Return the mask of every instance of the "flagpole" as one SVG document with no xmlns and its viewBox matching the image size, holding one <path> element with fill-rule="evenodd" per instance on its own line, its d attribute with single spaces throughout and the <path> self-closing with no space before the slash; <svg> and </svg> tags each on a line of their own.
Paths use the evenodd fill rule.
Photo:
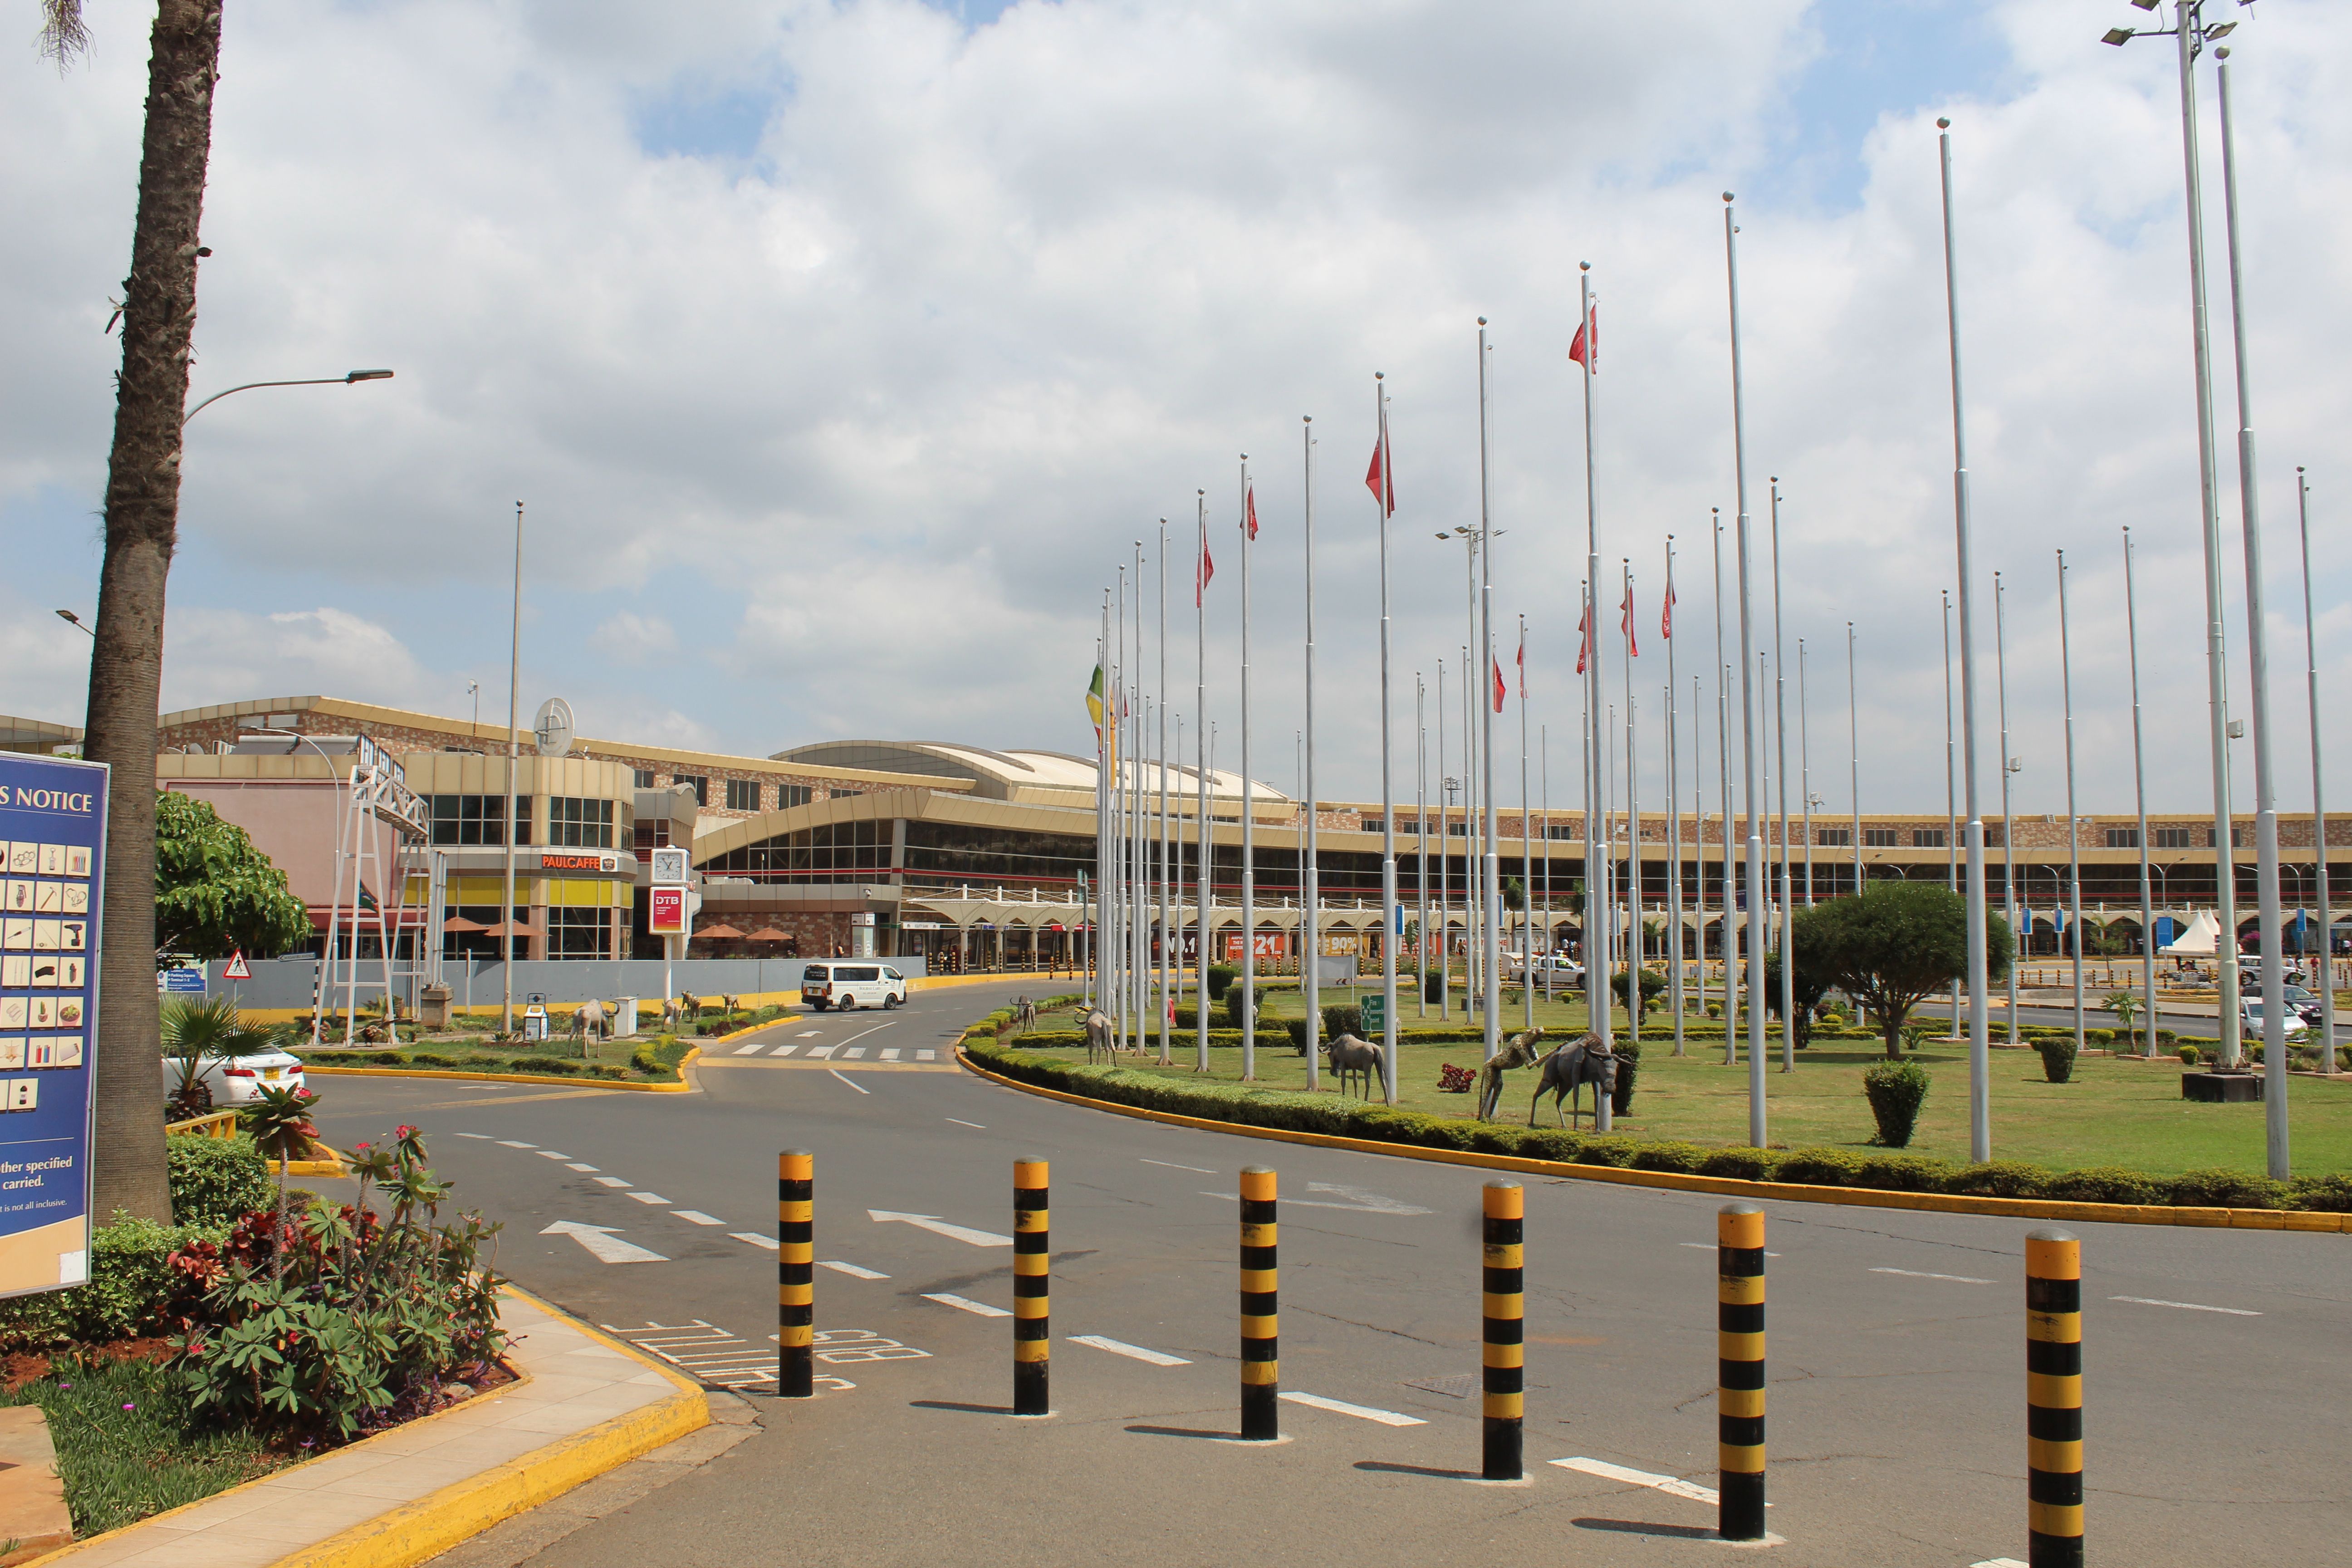
<svg viewBox="0 0 2352 1568">
<path fill-rule="evenodd" d="M 1755 931 L 1758 895 L 1764 888 L 1764 851 L 1760 834 L 1762 804 L 1757 772 L 1762 756 L 1755 731 L 1758 710 L 1750 651 L 1755 648 L 1751 611 L 1749 525 L 1745 473 L 1744 409 L 1736 250 L 1737 224 L 1731 192 L 1725 192 L 1725 225 L 1729 308 L 1735 458 L 1738 493 L 1737 531 L 1742 747 L 1747 830 L 1744 851 L 1749 931 Z M 1748 942 L 1749 1143 L 1762 1149 L 1767 1138 L 1763 1009 L 1757 1004 L 1764 991 L 1765 955 L 1761 942 Z"/>
<path fill-rule="evenodd" d="M 1696 952 L 1697 1005 L 1703 1016 L 1706 1007 L 1706 997 L 1704 846 L 1704 775 L 1701 719 L 1703 714 L 1703 679 L 1695 674 L 1692 742 L 1694 887 L 1696 903 L 1693 946 Z"/>
<path fill-rule="evenodd" d="M 1780 877 L 1779 880 L 1780 973 L 1782 1002 L 1781 1072 L 1794 1071 L 1793 910 L 1794 900 L 1787 795 L 1787 775 L 1782 584 L 1778 478 L 1771 476 L 1770 537 L 1772 553 L 1774 736 L 1779 826 Z"/>
<path fill-rule="evenodd" d="M 2227 47 L 2217 49 L 2217 72 L 2223 166 L 2226 247 L 2230 275 L 2237 406 L 2242 539 L 2248 624 L 2249 689 L 2255 779 L 2256 889 L 2264 1043 L 2266 1156 L 2270 1178 L 2284 1182 L 2290 1175 L 2287 1050 L 2284 1039 L 2284 968 L 2275 782 L 2270 717 L 2270 690 L 2255 436 L 2252 423 L 2249 362 L 2241 257 L 2237 176 Z M 2230 929 L 2232 970 L 2238 954 L 2234 922 Z M 2332 988 L 2323 1005 L 2333 1007 Z"/>
<path fill-rule="evenodd" d="M 1534 1028 L 1534 948 L 1532 934 L 1533 879 L 1531 849 L 1529 779 L 1528 741 L 1528 692 L 1525 663 L 1526 617 L 1519 615 L 1520 738 L 1522 879 L 1520 935 L 1522 949 L 1524 1028 Z"/>
<path fill-rule="evenodd" d="M 1714 550 L 1716 661 L 1718 692 L 1718 771 L 1722 858 L 1718 892 L 1721 921 L 1719 942 L 1724 965 L 1723 1010 L 1727 1067 L 1737 1064 L 1739 988 L 1735 877 L 1732 859 L 1733 825 L 1728 701 L 1730 667 L 1724 658 L 1724 600 L 1722 562 L 1723 528 L 1719 508 L 1711 508 Z"/>
<path fill-rule="evenodd" d="M 1196 749 L 1202 761 L 1197 771 L 1195 952 L 1194 990 L 1195 997 L 1196 1073 L 1209 1070 L 1208 1045 L 1209 1019 L 1206 975 L 1212 958 L 1212 934 L 1209 919 L 1213 896 L 1210 743 L 1213 730 L 1205 710 L 1205 592 L 1211 569 L 1205 522 L 1205 490 L 1195 489 L 1199 552 L 1196 563 Z"/>
<path fill-rule="evenodd" d="M 1814 836 L 1811 822 L 1812 798 L 1810 789 L 1810 755 L 1806 639 L 1799 637 L 1800 732 L 1801 826 L 1804 852 L 1804 903 L 1808 909 L 1816 906 L 1813 861 Z"/>
<path fill-rule="evenodd" d="M 1159 928 L 1158 959 L 1160 1046 L 1157 1063 L 1164 1067 L 1171 1064 L 1172 968 L 1179 940 L 1171 922 L 1170 839 L 1167 731 L 1170 690 L 1168 678 L 1168 520 L 1159 519 L 1160 611 L 1159 621 L 1159 686 L 1160 696 L 1158 773 L 1159 839 L 1157 874 Z M 1181 733 L 1180 714 L 1176 757 L 1181 763 Z"/>
<path fill-rule="evenodd" d="M 1381 462 L 1381 488 L 1375 498 L 1380 513 L 1381 591 L 1381 711 L 1382 811 L 1382 966 L 1384 1037 L 1382 1052 L 1384 1103 L 1396 1105 L 1400 1044 L 1396 967 L 1398 898 L 1395 851 L 1391 725 L 1391 648 L 1389 560 L 1390 521 L 1393 510 L 1393 481 L 1386 420 L 1387 402 L 1383 374 L 1375 373 L 1377 439 Z"/>
<path fill-rule="evenodd" d="M 1255 1081 L 1255 1052 L 1254 797 L 1251 750 L 1251 664 L 1250 652 L 1252 562 L 1254 548 L 1250 527 L 1253 507 L 1246 453 L 1240 457 L 1243 547 L 1243 603 L 1241 652 L 1241 689 L 1242 858 L 1240 895 L 1243 937 L 1242 994 L 1243 1081 Z"/>
<path fill-rule="evenodd" d="M 1304 903 L 1301 965 L 1306 1023 L 1305 1088 L 1314 1093 L 1319 1087 L 1318 1062 L 1321 1031 L 1318 931 L 1319 889 L 1315 771 L 1315 668 L 1313 437 L 1310 416 L 1302 416 L 1302 449 L 1304 482 L 1305 621 L 1305 750 L 1303 819 Z"/>
<path fill-rule="evenodd" d="M 1148 750 L 1149 708 L 1143 688 L 1145 621 L 1142 595 L 1142 540 L 1134 541 L 1136 610 L 1131 653 L 1133 661 L 1130 765 L 1128 769 L 1129 998 L 1134 1026 L 1133 1045 L 1139 1052 L 1147 1041 L 1146 1005 L 1150 911 L 1145 855 L 1143 766 Z"/>
<path fill-rule="evenodd" d="M 1957 304 L 1956 247 L 1953 226 L 1948 121 L 1938 121 L 1954 432 L 1956 547 L 1962 692 L 1963 782 L 1968 811 L 1968 857 L 1967 927 L 1970 1088 L 1970 1160 L 1979 1163 L 1991 1159 L 1989 1084 L 1988 956 L 1983 828 L 1978 795 L 1969 487 Z M 2000 763 L 2006 781 L 2006 748 Z"/>
<path fill-rule="evenodd" d="M 1853 817 L 1851 827 L 1857 897 L 1862 890 L 1864 880 L 1863 839 L 1859 805 L 1858 758 L 1858 691 L 1854 626 L 1852 621 L 1847 621 L 1849 659 L 1849 721 L 1850 803 Z"/>
<path fill-rule="evenodd" d="M 1116 700 L 1109 678 L 1110 658 L 1110 589 L 1104 589 L 1097 667 L 1098 700 L 1106 702 L 1097 720 L 1097 859 L 1087 952 L 1087 993 L 1090 1010 L 1099 1008 L 1104 999 L 1101 969 L 1105 920 L 1104 897 L 1108 880 L 1109 841 L 1109 788 L 1113 745 L 1111 723 Z"/>
<path fill-rule="evenodd" d="M 1450 953 L 1450 810 L 1443 755 L 1445 734 L 1444 660 L 1437 659 L 1435 689 L 1437 698 L 1436 763 L 1440 813 L 1439 830 L 1439 888 L 1436 914 L 1440 926 L 1438 963 L 1440 1021 L 1451 1020 Z"/>
<path fill-rule="evenodd" d="M 1426 982 L 1429 911 L 1427 865 L 1427 753 L 1428 731 L 1425 720 L 1425 687 L 1421 671 L 1415 671 L 1416 682 L 1417 919 L 1415 949 L 1416 963 L 1415 985 L 1417 1018 L 1427 1016 Z"/>
<path fill-rule="evenodd" d="M 1643 873 L 1641 849 L 1635 698 L 1633 684 L 1633 662 L 1637 650 L 1633 621 L 1633 589 L 1629 558 L 1620 558 L 1624 596 L 1622 622 L 1626 643 L 1625 676 L 1625 777 L 1627 784 L 1627 902 L 1625 998 L 1629 1012 L 1628 1038 L 1639 1041 L 1641 1021 L 1640 973 L 1646 957 L 1643 929 L 1642 923 Z"/>
<path fill-rule="evenodd" d="M 1549 802 L 1549 766 L 1548 729 L 1548 725 L 1538 727 L 1538 755 L 1543 836 L 1547 847 L 1542 892 L 1543 949 L 1546 961 L 1545 994 L 1547 1004 L 1554 1000 L 1556 966 L 1552 962 L 1555 939 L 1555 931 L 1552 914 L 1550 877 L 1553 854 L 1549 847 L 1552 840 Z"/>
<path fill-rule="evenodd" d="M 2127 640 L 2132 689 L 2136 800 L 2137 807 L 2145 1023 L 2147 1029 L 2145 1053 L 2151 1060 L 2157 1054 L 2156 968 L 2157 948 L 2152 901 L 2145 788 L 2145 772 L 2138 676 L 2136 602 L 2131 531 L 2127 524 L 2122 529 L 2127 616 Z M 2334 987 L 2330 984 L 2320 988 L 2332 1029 Z M 2322 858 L 2321 876 L 2325 877 L 2325 833 L 2318 835 Z M 2327 901 L 2323 879 L 2321 901 L 2324 923 Z M 2333 1070 L 2333 1051 L 2327 1070 Z M 2323 930 L 2323 948 L 2328 946 Z"/>
<path fill-rule="evenodd" d="M 2009 1045 L 2020 1044 L 2021 1034 L 2017 1011 L 2018 960 L 2026 949 L 2019 926 L 2011 780 L 2020 765 L 2010 751 L 2010 735 L 2006 709 L 2005 658 L 2005 587 L 2001 572 L 1993 572 L 1995 620 L 1997 698 L 2001 761 L 2001 814 L 2003 827 L 2004 913 L 2010 928 L 2010 960 L 2007 977 Z"/>
<path fill-rule="evenodd" d="M 2061 637 L 2067 799 L 2069 815 L 2070 900 L 2067 938 L 2072 953 L 2075 1047 L 2079 1055 L 2084 1046 L 2084 1007 L 2081 921 L 2079 817 L 2075 792 L 2074 723 L 2071 692 L 2071 652 L 2066 590 L 2066 569 L 2063 550 L 2057 551 L 2059 628 Z"/>
<path fill-rule="evenodd" d="M 1594 721 L 1591 714 L 1589 630 L 1592 606 L 1589 582 L 1580 582 L 1580 596 L 1585 619 L 1580 636 L 1580 789 L 1586 874 L 1579 921 L 1583 937 L 1584 989 L 1588 1003 L 1588 1032 L 1598 1032 L 1592 1021 L 1592 997 L 1607 995 L 1605 975 L 1597 990 L 1592 977 L 1596 962 L 1594 942 L 1595 911 L 1601 890 L 1590 875 L 1596 854 L 1600 852 L 1599 803 L 1595 794 Z"/>
<path fill-rule="evenodd" d="M 1685 1055 L 1685 1012 L 1684 917 L 1682 898 L 1677 696 L 1675 687 L 1676 669 L 1671 620 L 1674 599 L 1674 534 L 1667 534 L 1665 545 L 1665 584 L 1662 608 L 1661 632 L 1667 656 L 1664 752 L 1670 868 L 1668 894 L 1671 953 L 1669 972 L 1669 1004 L 1675 1019 L 1675 1057 Z"/>
<path fill-rule="evenodd" d="M 1605 825 L 1595 824 L 1595 811 L 1601 804 L 1599 731 L 1601 674 L 1597 622 L 1599 569 L 1595 437 L 1594 374 L 1597 342 L 1589 262 L 1579 262 L 1580 346 L 1585 350 L 1580 358 L 1585 447 L 1588 560 L 1584 631 L 1587 670 L 1585 690 L 1588 737 L 1586 833 L 1585 956 L 1589 1027 L 1605 1052 L 1612 1049 L 1608 881 Z"/>
<path fill-rule="evenodd" d="M 2315 648 L 2315 624 L 2312 605 L 2308 521 L 2308 482 L 2303 466 L 2296 467 L 2306 638 L 2307 682 L 2314 787 L 2314 832 L 2316 898 L 2321 956 L 2316 969 L 2317 991 L 2323 1000 L 2320 1033 L 2323 1074 L 2333 1075 L 2338 1070 L 2336 1054 L 2332 924 L 2321 748 L 2320 706 Z M 2149 965 L 2152 975 L 2153 952 L 2150 949 Z"/>
<path fill-rule="evenodd" d="M 1110 725 L 1117 741 L 1112 749 L 1114 878 L 1111 886 L 1113 939 L 1108 950 L 1111 962 L 1107 979 L 1112 983 L 1115 1037 L 1123 1050 L 1129 1040 L 1127 972 L 1129 961 L 1127 941 L 1126 838 L 1127 835 L 1125 777 L 1127 753 L 1125 681 L 1127 568 L 1123 563 L 1118 570 L 1118 654 L 1110 684 Z"/>
</svg>

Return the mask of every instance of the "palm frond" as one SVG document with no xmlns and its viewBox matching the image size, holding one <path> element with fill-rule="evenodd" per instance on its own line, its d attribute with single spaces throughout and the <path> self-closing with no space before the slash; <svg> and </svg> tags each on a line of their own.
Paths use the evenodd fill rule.
<svg viewBox="0 0 2352 1568">
<path fill-rule="evenodd" d="M 81 0 L 43 0 L 43 19 L 38 47 L 42 57 L 55 61 L 62 74 L 75 58 L 87 53 L 89 37 L 82 15 Z"/>
</svg>

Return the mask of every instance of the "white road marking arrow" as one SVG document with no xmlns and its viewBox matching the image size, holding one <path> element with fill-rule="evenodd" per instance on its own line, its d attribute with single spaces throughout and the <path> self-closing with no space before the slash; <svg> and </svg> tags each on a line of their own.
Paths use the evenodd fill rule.
<svg viewBox="0 0 2352 1568">
<path fill-rule="evenodd" d="M 569 1236 L 600 1261 L 609 1264 L 619 1264 L 669 1260 L 665 1256 L 621 1239 L 614 1232 L 614 1228 L 593 1226 L 569 1221 L 557 1221 L 538 1234 Z"/>
<path fill-rule="evenodd" d="M 978 1247 L 1010 1247 L 1013 1242 L 1012 1237 L 965 1227 L 945 1222 L 935 1216 L 885 1211 L 868 1210 L 869 1215 L 874 1221 L 885 1223 L 893 1222 L 906 1223 L 942 1236 Z"/>
</svg>

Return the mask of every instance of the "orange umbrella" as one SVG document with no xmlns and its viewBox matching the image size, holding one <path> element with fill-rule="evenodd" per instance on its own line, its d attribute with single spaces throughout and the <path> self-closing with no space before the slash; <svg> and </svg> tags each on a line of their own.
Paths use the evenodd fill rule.
<svg viewBox="0 0 2352 1568">
<path fill-rule="evenodd" d="M 722 922 L 698 930 L 693 934 L 698 937 L 716 940 L 737 939 L 743 937 L 745 932 Z"/>
<path fill-rule="evenodd" d="M 442 928 L 445 932 L 462 933 L 474 933 L 482 932 L 490 929 L 480 923 L 472 921 L 462 917 L 452 917 L 445 921 Z"/>
<path fill-rule="evenodd" d="M 747 940 L 763 942 L 781 942 L 793 940 L 790 934 L 772 927 L 764 927 L 760 930 L 751 932 Z"/>
</svg>

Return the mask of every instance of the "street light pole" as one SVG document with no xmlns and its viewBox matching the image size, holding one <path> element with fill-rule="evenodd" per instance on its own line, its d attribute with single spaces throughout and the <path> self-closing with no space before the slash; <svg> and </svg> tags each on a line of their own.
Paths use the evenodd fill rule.
<svg viewBox="0 0 2352 1568">
<path fill-rule="evenodd" d="M 2062 549 L 2057 552 L 2059 626 L 2061 634 L 2067 804 L 2069 816 L 2070 894 L 2068 934 L 2072 958 L 2075 1045 L 2078 1055 L 2084 1046 L 2084 1005 L 2081 921 L 2079 818 L 2075 790 L 2074 736 L 2071 693 L 2071 652 L 2066 590 L 2066 568 Z"/>
<path fill-rule="evenodd" d="M 1741 723 L 1747 835 L 1745 842 L 1748 983 L 1748 1142 L 1759 1150 L 1767 1145 L 1764 1016 L 1765 955 L 1757 923 L 1759 896 L 1766 890 L 1761 828 L 1762 800 L 1757 773 L 1761 753 L 1755 732 L 1758 703 L 1754 685 L 1750 532 L 1745 470 L 1744 407 L 1738 312 L 1736 237 L 1738 232 L 1732 193 L 1726 191 L 1724 214 L 1729 310 L 1737 499 L 1737 531 Z"/>
<path fill-rule="evenodd" d="M 516 876 L 518 737 L 520 602 L 524 502 L 518 500 L 515 510 L 515 555 L 510 638 L 509 716 L 508 728 L 504 841 L 503 904 L 500 913 L 502 998 L 501 1034 L 513 1035 L 514 907 Z"/>
<path fill-rule="evenodd" d="M 2316 974 L 2323 1015 L 2321 1032 L 2323 1074 L 2337 1072 L 2335 1043 L 2332 920 L 2328 870 L 2328 844 L 2322 764 L 2319 686 L 2315 646 L 2315 623 L 2312 603 L 2308 521 L 2308 484 L 2303 467 L 2297 466 L 2297 480 L 2306 632 L 2307 687 L 2309 704 L 2314 797 L 2313 817 L 2321 954 Z"/>
<path fill-rule="evenodd" d="M 338 377 L 256 382 L 231 387 L 209 396 L 188 409 L 182 421 L 183 427 L 205 407 L 233 394 L 258 388 L 320 384 L 351 384 L 394 378 L 394 373 L 388 369 L 354 370 Z"/>
<path fill-rule="evenodd" d="M 2131 678 L 2137 822 L 2143 964 L 2144 1010 L 2147 1016 L 2146 1056 L 2151 1059 L 2157 1055 L 2155 988 L 2157 953 L 2150 883 L 2150 865 L 2145 784 L 2144 752 L 2138 674 L 2136 599 L 2133 568 L 2133 547 L 2128 525 L 2123 528 L 2129 661 Z"/>
</svg>

